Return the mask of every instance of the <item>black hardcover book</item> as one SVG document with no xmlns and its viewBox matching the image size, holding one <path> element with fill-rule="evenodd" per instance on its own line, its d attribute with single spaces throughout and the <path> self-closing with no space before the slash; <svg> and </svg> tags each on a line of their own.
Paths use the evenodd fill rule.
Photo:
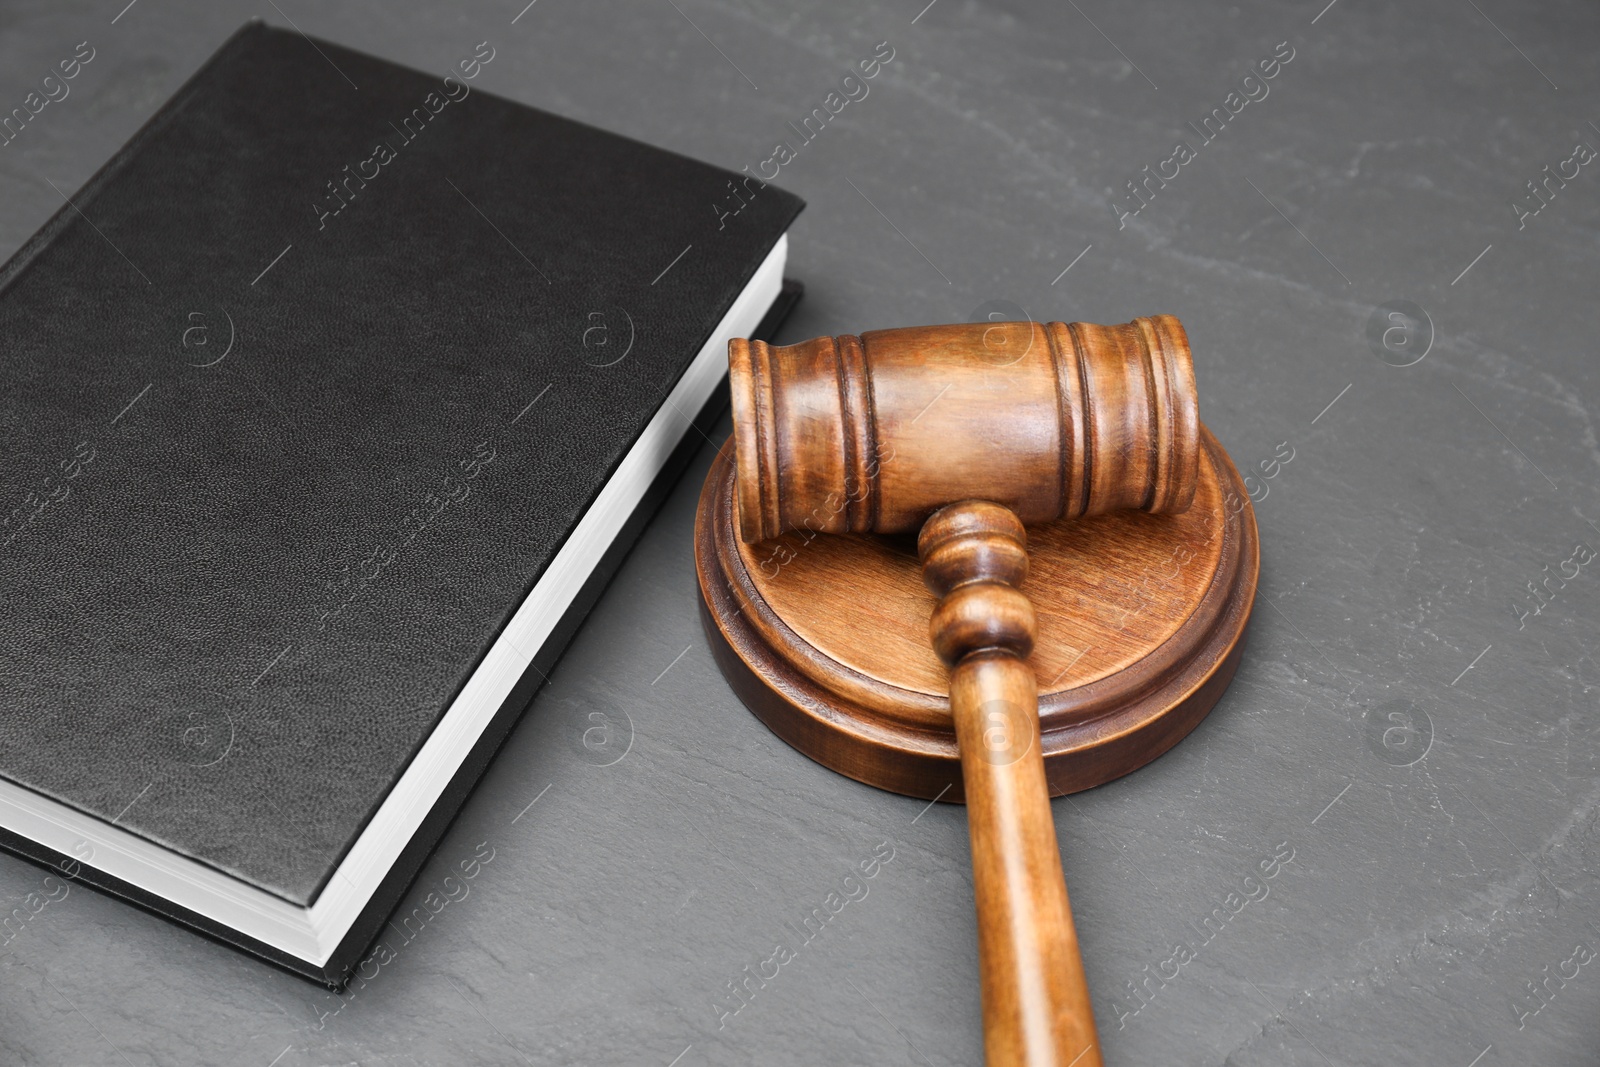
<svg viewBox="0 0 1600 1067">
<path fill-rule="evenodd" d="M 0 272 L 0 844 L 302 974 L 337 985 L 371 942 L 695 443 L 693 426 L 723 379 L 730 336 L 760 336 L 793 300 L 780 277 L 798 199 L 758 181 L 479 92 L 472 81 L 496 55 L 482 44 L 447 73 L 424 74 L 254 22 L 236 34 Z"/>
</svg>

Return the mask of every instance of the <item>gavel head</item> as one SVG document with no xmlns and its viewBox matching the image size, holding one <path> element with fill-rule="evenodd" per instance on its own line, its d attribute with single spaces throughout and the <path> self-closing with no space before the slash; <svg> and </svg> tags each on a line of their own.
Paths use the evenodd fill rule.
<svg viewBox="0 0 1600 1067">
<path fill-rule="evenodd" d="M 1025 322 L 962 324 L 897 329 L 818 338 L 782 348 L 739 338 L 729 343 L 740 537 L 752 543 L 795 529 L 832 532 L 911 532 L 944 505 L 975 498 L 1002 504 L 1026 524 L 1132 508 L 1159 513 L 1184 511 L 1192 503 L 1197 479 L 1199 419 L 1187 336 L 1176 318 L 1162 314 L 1118 326 Z"/>
</svg>

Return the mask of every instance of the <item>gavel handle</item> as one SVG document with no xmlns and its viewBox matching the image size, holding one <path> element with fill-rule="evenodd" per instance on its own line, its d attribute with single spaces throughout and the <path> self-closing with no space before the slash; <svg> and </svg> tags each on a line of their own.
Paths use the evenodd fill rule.
<svg viewBox="0 0 1600 1067">
<path fill-rule="evenodd" d="M 1101 1067 L 1100 1049 L 1060 859 L 1042 753 L 1035 674 L 1025 658 L 1031 650 L 1034 623 L 1031 605 L 1016 587 L 1027 567 L 1021 523 L 1005 508 L 979 501 L 947 507 L 929 520 L 918 543 L 928 584 L 943 597 L 929 627 L 934 646 L 951 666 L 950 699 L 961 759 L 969 824 L 977 913 L 986 1063 L 991 1067 Z"/>
<path fill-rule="evenodd" d="M 986 1054 L 988 1067 L 1100 1067 L 1101 1057 L 1057 843 L 1040 744 L 1035 677 L 1031 668 L 1012 654 L 997 652 L 969 656 L 956 667 L 951 679 L 951 699 L 965 785 L 977 910 Z"/>
</svg>

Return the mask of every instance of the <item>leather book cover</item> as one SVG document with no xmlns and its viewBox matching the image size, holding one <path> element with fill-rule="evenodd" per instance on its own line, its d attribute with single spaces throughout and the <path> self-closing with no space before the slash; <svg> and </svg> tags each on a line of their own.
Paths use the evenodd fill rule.
<svg viewBox="0 0 1600 1067">
<path fill-rule="evenodd" d="M 449 72 L 421 73 L 254 22 L 237 33 L 82 190 L 0 270 L 0 778 L 293 906 L 310 907 L 659 411 L 803 206 L 796 197 L 737 174 L 483 93 L 472 82 L 495 51 L 484 44 Z M 70 862 L 78 877 L 307 975 L 338 983 L 387 916 L 671 480 L 670 460 L 593 567 L 334 953 L 310 962 L 120 880 L 109 867 L 5 826 L 0 844 L 41 862 Z M 688 426 L 701 406 L 678 413 L 676 463 L 703 438 Z"/>
</svg>

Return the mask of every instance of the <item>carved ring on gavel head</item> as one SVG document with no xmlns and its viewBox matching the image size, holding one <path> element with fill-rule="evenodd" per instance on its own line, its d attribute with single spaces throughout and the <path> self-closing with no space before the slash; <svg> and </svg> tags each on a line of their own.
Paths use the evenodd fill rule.
<svg viewBox="0 0 1600 1067">
<path fill-rule="evenodd" d="M 1184 511 L 1194 495 L 1200 432 L 1188 338 L 1176 317 L 1160 315 L 1117 326 L 1024 322 L 916 327 L 819 338 L 784 347 L 740 339 L 730 342 L 730 384 L 734 417 L 740 535 L 751 543 L 794 529 L 836 533 L 916 531 L 932 512 L 954 501 L 978 496 L 1009 508 L 1026 524 L 1132 508 L 1161 514 Z M 994 360 L 995 350 L 1021 355 Z"/>
</svg>

